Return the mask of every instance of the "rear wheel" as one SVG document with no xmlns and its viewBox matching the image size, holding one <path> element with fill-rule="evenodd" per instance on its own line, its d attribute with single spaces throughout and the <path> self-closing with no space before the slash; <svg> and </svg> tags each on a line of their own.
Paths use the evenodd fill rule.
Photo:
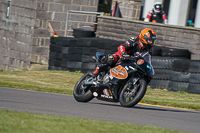
<svg viewBox="0 0 200 133">
<path fill-rule="evenodd" d="M 85 74 L 79 79 L 74 88 L 73 95 L 76 101 L 81 102 L 87 102 L 93 99 L 94 97 L 92 93 L 89 88 L 92 86 L 85 86 L 84 84 L 86 79 L 91 78 L 91 77 L 90 73 L 87 73 Z"/>
<path fill-rule="evenodd" d="M 139 79 L 134 85 L 133 83 L 133 79 L 131 78 L 125 85 L 120 94 L 119 100 L 121 105 L 122 106 L 127 107 L 131 107 L 135 105 L 142 99 L 145 94 L 147 87 L 147 82 L 143 79 Z"/>
</svg>

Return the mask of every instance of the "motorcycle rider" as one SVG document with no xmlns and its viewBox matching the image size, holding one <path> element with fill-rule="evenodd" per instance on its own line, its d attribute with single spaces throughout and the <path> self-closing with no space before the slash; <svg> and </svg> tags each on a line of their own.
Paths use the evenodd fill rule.
<svg viewBox="0 0 200 133">
<path fill-rule="evenodd" d="M 156 2 L 155 4 L 154 2 L 154 8 L 148 12 L 147 16 L 144 21 L 147 22 L 162 23 L 167 24 L 168 23 L 166 15 L 164 11 L 162 11 L 162 4 L 160 2 Z"/>
<path fill-rule="evenodd" d="M 153 46 L 156 39 L 156 34 L 153 30 L 149 28 L 146 28 L 142 30 L 139 36 L 135 37 L 137 38 L 132 37 L 127 41 L 123 44 L 122 44 L 118 47 L 118 51 L 114 54 L 107 55 L 103 60 L 101 64 L 97 66 L 95 71 L 92 74 L 93 77 L 96 77 L 99 73 L 100 72 L 106 70 L 108 66 L 114 67 L 117 62 L 120 58 L 125 58 L 131 55 L 133 55 L 138 52 L 144 52 L 149 51 L 151 54 L 151 49 Z"/>
</svg>

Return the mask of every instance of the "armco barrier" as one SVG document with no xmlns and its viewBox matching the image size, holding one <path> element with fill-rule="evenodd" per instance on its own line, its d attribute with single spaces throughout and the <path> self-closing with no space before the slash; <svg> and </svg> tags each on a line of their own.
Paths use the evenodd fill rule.
<svg viewBox="0 0 200 133">
<path fill-rule="evenodd" d="M 190 54 L 188 50 L 177 49 L 162 47 L 154 46 L 153 51 L 152 64 L 155 70 L 155 76 L 150 83 L 151 88 L 159 88 L 163 89 L 165 88 L 169 90 L 176 91 L 181 91 L 179 90 L 186 91 L 192 93 L 196 93 L 200 94 L 200 61 L 189 60 Z M 51 41 L 49 57 L 49 70 L 63 70 L 76 71 L 80 71 L 84 73 L 89 71 L 93 71 L 95 68 L 95 64 L 92 60 L 92 56 L 94 56 L 96 52 L 101 52 L 107 54 L 111 54 L 117 51 L 117 47 L 123 43 L 125 43 L 121 41 L 117 41 L 108 39 L 92 38 L 77 38 L 55 37 L 51 37 Z"/>
</svg>

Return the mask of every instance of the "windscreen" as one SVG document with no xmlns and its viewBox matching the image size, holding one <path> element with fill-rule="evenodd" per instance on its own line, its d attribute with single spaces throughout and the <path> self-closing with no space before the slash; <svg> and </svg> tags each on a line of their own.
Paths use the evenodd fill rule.
<svg viewBox="0 0 200 133">
<path fill-rule="evenodd" d="M 144 52 L 146 53 L 140 53 L 140 54 L 147 63 L 148 61 L 147 67 L 149 70 L 149 76 L 153 77 L 155 73 L 155 72 L 152 65 L 151 64 L 151 54 L 150 56 L 149 52 Z"/>
<path fill-rule="evenodd" d="M 151 66 L 151 54 L 150 56 L 149 52 L 143 52 L 145 53 L 140 53 L 140 54 L 146 62 L 148 62 Z"/>
</svg>

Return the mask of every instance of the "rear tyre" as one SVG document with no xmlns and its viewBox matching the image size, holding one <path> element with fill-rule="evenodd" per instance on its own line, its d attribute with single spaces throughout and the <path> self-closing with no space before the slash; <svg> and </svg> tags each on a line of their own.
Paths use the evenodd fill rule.
<svg viewBox="0 0 200 133">
<path fill-rule="evenodd" d="M 84 83 L 86 79 L 91 78 L 91 77 L 90 73 L 87 73 L 83 75 L 78 81 L 75 86 L 73 91 L 73 95 L 76 101 L 81 102 L 87 102 L 93 99 L 94 97 L 92 93 L 89 88 L 92 86 L 84 86 Z"/>
<path fill-rule="evenodd" d="M 147 82 L 143 79 L 139 79 L 141 80 L 137 81 L 135 85 L 133 85 L 133 79 L 131 78 L 125 85 L 120 94 L 120 95 L 119 99 L 121 106 L 126 107 L 133 107 L 135 105 L 142 99 L 146 92 L 147 86 Z"/>
</svg>

